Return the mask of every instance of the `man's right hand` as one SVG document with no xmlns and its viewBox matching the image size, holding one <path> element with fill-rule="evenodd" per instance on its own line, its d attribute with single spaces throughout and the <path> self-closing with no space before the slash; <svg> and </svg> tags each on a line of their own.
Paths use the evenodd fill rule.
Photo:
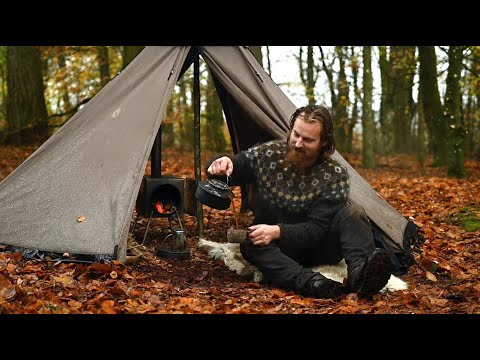
<svg viewBox="0 0 480 360">
<path fill-rule="evenodd" d="M 225 175 L 230 176 L 233 172 L 233 164 L 232 160 L 228 157 L 224 156 L 220 158 L 213 161 L 207 170 L 208 173 L 212 175 Z"/>
</svg>

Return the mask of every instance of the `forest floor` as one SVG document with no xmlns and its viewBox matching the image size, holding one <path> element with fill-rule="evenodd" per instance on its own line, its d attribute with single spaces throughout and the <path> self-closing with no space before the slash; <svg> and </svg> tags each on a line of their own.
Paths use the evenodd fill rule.
<svg viewBox="0 0 480 360">
<path fill-rule="evenodd" d="M 480 219 L 480 164 L 469 160 L 466 164 L 468 175 L 466 179 L 447 178 L 445 169 L 426 166 L 420 167 L 412 156 L 377 157 L 377 168 L 373 170 L 362 169 L 359 155 L 351 155 L 347 159 L 381 196 L 402 214 L 416 223 L 426 242 L 420 246 L 425 257 L 439 262 L 438 271 L 431 273 L 416 265 L 411 266 L 407 274 L 400 276 L 409 286 L 408 290 L 377 294 L 371 299 L 358 298 L 355 294 L 349 294 L 337 299 L 313 299 L 254 282 L 227 269 L 222 261 L 210 259 L 197 248 L 198 238 L 196 218 L 188 215 L 183 216 L 185 232 L 191 255 L 188 260 L 173 260 L 157 257 L 155 251 L 164 238 L 168 227 L 166 219 L 154 218 L 144 247 L 137 244 L 135 253 L 125 265 L 121 262 L 85 264 L 32 260 L 25 259 L 20 253 L 0 252 L 0 313 L 7 314 L 102 314 L 190 313 L 203 314 L 235 314 L 239 313 L 290 314 L 480 314 L 480 229 L 474 228 Z M 227 229 L 235 223 L 232 209 L 221 211 L 204 207 L 205 236 L 207 240 L 224 242 Z M 0 182 L 35 150 L 31 147 L 19 148 L 4 146 L 0 148 Z M 164 152 L 162 174 L 193 176 L 193 155 Z M 141 243 L 147 220 L 141 217 L 135 226 L 134 237 Z M 247 226 L 251 218 L 250 212 L 238 215 L 239 226 Z M 460 224 L 469 216 L 473 227 L 466 231 Z M 239 188 L 235 187 L 235 206 L 238 212 L 240 205 Z"/>
</svg>

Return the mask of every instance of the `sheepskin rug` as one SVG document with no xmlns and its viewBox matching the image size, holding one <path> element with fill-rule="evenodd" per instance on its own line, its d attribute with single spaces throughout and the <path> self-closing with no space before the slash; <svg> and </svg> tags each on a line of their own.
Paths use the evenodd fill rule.
<svg viewBox="0 0 480 360">
<path fill-rule="evenodd" d="M 242 257 L 238 243 L 221 243 L 200 239 L 198 243 L 198 248 L 206 253 L 211 258 L 219 260 L 223 260 L 228 269 L 235 272 L 239 275 L 244 276 L 252 276 L 254 282 L 260 282 L 263 278 L 263 274 L 254 266 L 249 263 Z M 347 274 L 347 267 L 345 261 L 343 260 L 335 265 L 320 265 L 312 268 L 314 271 L 319 272 L 328 278 L 342 283 Z M 387 284 L 380 292 L 391 292 L 408 289 L 407 283 L 392 274 Z"/>
</svg>

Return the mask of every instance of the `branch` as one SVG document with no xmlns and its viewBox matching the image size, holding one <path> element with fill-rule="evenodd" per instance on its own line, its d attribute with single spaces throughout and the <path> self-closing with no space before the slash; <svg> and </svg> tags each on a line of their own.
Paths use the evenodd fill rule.
<svg viewBox="0 0 480 360">
<path fill-rule="evenodd" d="M 83 100 L 70 110 L 66 112 L 57 114 L 53 114 L 49 116 L 48 115 L 48 119 L 59 117 L 62 117 L 75 114 L 78 111 L 79 107 L 85 104 L 93 98 L 91 97 Z M 59 127 L 64 125 L 67 120 L 61 124 L 53 125 L 53 127 Z"/>
</svg>

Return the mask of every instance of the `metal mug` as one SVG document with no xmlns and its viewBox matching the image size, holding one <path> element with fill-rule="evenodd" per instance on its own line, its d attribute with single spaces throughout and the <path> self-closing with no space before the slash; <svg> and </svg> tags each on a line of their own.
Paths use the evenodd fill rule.
<svg viewBox="0 0 480 360">
<path fill-rule="evenodd" d="M 172 248 L 176 249 L 180 249 L 185 247 L 186 243 L 185 234 L 184 235 L 184 230 L 174 230 L 174 231 L 165 237 L 164 242 L 171 236 L 172 236 Z"/>
</svg>

